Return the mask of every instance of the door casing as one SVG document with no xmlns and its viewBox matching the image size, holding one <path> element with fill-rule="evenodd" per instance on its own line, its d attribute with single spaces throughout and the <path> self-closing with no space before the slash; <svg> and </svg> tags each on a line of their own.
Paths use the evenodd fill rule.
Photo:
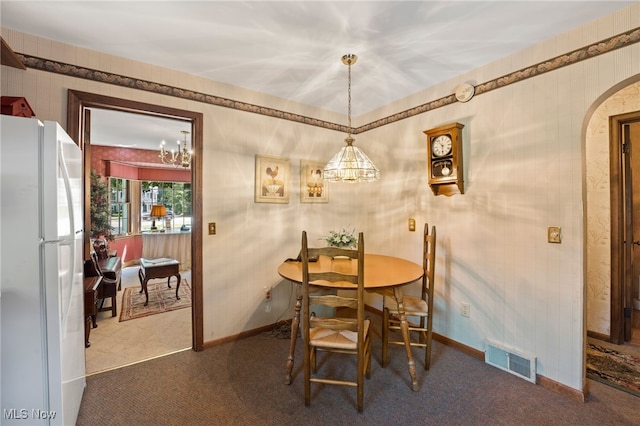
<svg viewBox="0 0 640 426">
<path fill-rule="evenodd" d="M 192 130 L 192 145 L 193 155 L 191 167 L 191 182 L 193 194 L 192 201 L 192 237 L 191 241 L 192 261 L 191 265 L 192 293 L 192 349 L 196 351 L 204 350 L 203 333 L 203 299 L 202 276 L 202 173 L 203 117 L 202 113 L 123 99 L 68 89 L 67 107 L 67 132 L 78 144 L 83 151 L 84 157 L 85 188 L 89 187 L 90 177 L 90 141 L 88 133 L 89 124 L 84 121 L 88 118 L 85 113 L 88 108 L 99 108 L 169 118 L 191 122 Z M 89 213 L 85 212 L 85 229 L 90 229 L 90 222 Z M 85 232 L 85 248 L 89 251 L 89 235 Z M 85 190 L 85 206 L 90 194 Z"/>
<path fill-rule="evenodd" d="M 621 344 L 630 339 L 632 300 L 633 269 L 630 261 L 633 244 L 632 239 L 626 237 L 628 225 L 633 211 L 632 206 L 633 195 L 631 194 L 630 173 L 625 171 L 625 163 L 628 159 L 624 152 L 623 146 L 624 136 L 624 126 L 635 123 L 640 123 L 640 111 L 613 116 L 609 118 L 610 139 L 611 235 L 611 275 L 610 308 L 610 342 L 617 344 Z M 635 188 L 639 198 L 640 196 L 640 188 Z M 636 143 L 636 148 L 640 153 L 640 144 Z M 625 319 L 625 307 L 629 315 Z"/>
</svg>

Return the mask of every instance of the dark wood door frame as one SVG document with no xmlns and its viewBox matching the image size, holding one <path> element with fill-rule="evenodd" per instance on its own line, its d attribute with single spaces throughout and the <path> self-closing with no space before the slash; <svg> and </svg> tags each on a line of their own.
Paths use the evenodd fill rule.
<svg viewBox="0 0 640 426">
<path fill-rule="evenodd" d="M 99 108 L 180 120 L 190 122 L 192 127 L 192 148 L 193 152 L 191 180 L 193 194 L 192 199 L 192 236 L 191 240 L 192 262 L 191 266 L 192 292 L 192 349 L 196 351 L 204 350 L 203 335 L 202 243 L 202 178 L 203 114 L 196 112 L 117 98 L 72 90 L 68 90 L 67 113 L 67 131 L 83 150 L 84 156 L 84 164 L 85 182 L 89 182 L 90 170 L 90 144 L 89 135 L 85 134 L 88 126 L 85 126 L 85 111 L 89 108 Z M 85 213 L 85 229 L 90 229 L 89 213 Z M 89 234 L 85 231 L 85 245 L 87 252 L 89 245 Z M 85 205 L 91 195 L 85 190 Z"/>
<path fill-rule="evenodd" d="M 627 232 L 627 223 L 632 215 L 630 194 L 624 192 L 630 190 L 630 186 L 625 184 L 628 177 L 628 157 L 623 150 L 624 125 L 640 121 L 640 111 L 629 113 L 609 117 L 610 140 L 611 234 L 611 263 L 610 342 L 617 344 L 624 343 L 630 331 L 631 315 L 632 304 L 628 303 L 632 298 L 631 291 L 632 278 L 631 273 L 632 269 L 630 264 L 627 260 L 630 256 L 633 241 L 625 236 Z"/>
</svg>

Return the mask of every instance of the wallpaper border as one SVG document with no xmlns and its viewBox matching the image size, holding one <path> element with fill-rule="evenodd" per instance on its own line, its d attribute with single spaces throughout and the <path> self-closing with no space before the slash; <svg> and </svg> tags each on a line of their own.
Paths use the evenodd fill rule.
<svg viewBox="0 0 640 426">
<path fill-rule="evenodd" d="M 350 127 L 302 115 L 195 91 L 126 76 L 60 62 L 16 52 L 26 67 L 48 72 L 120 86 L 233 109 L 291 121 L 349 134 Z M 639 27 L 572 51 L 476 85 L 475 92 L 476 96 L 540 75 L 640 42 L 640 27 Z M 458 102 L 453 94 L 446 96 L 394 114 L 350 130 L 352 134 L 358 134 Z"/>
</svg>

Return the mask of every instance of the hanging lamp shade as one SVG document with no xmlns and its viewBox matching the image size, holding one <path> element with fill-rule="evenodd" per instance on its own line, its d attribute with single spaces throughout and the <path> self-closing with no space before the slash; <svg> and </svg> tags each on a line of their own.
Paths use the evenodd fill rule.
<svg viewBox="0 0 640 426">
<path fill-rule="evenodd" d="M 377 181 L 380 177 L 380 172 L 364 152 L 357 147 L 353 146 L 354 138 L 349 135 L 345 140 L 346 146 L 342 147 L 338 153 L 328 162 L 323 171 L 323 179 L 328 181 L 341 182 L 347 182 L 351 183 Z"/>
<path fill-rule="evenodd" d="M 351 66 L 357 61 L 357 56 L 353 54 L 347 54 L 342 57 L 342 62 L 348 66 L 348 127 L 349 133 L 345 140 L 346 144 L 327 164 L 324 168 L 322 174 L 323 180 L 331 182 L 345 182 L 352 183 L 378 181 L 380 177 L 380 172 L 363 151 L 352 145 L 355 141 L 351 134 L 352 129 L 351 122 Z"/>
</svg>

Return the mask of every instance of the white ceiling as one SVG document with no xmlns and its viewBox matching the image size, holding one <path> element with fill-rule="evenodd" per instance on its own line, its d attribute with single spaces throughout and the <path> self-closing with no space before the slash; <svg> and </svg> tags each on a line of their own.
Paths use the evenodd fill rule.
<svg viewBox="0 0 640 426">
<path fill-rule="evenodd" d="M 359 61 L 352 67 L 352 115 L 357 116 L 545 40 L 637 2 L 633 1 L 481 1 L 106 1 L 21 1 L 1 0 L 0 5 L 1 26 L 65 43 L 186 72 L 195 75 L 346 114 L 347 106 L 347 67 L 339 60 L 344 53 L 356 53 Z M 160 137 L 171 141 L 180 138 L 180 131 Z M 153 148 L 159 145 L 158 137 L 154 135 Z"/>
<path fill-rule="evenodd" d="M 161 118 L 154 116 L 129 113 L 110 110 L 91 108 L 91 145 L 100 145 L 142 149 L 159 149 L 162 141 L 166 142 L 165 147 L 168 151 L 177 150 L 177 140 L 183 141 L 184 135 L 180 132 L 185 131 L 191 132 L 191 124 L 181 121 Z M 187 137 L 187 147 L 192 148 L 190 133 Z"/>
</svg>

